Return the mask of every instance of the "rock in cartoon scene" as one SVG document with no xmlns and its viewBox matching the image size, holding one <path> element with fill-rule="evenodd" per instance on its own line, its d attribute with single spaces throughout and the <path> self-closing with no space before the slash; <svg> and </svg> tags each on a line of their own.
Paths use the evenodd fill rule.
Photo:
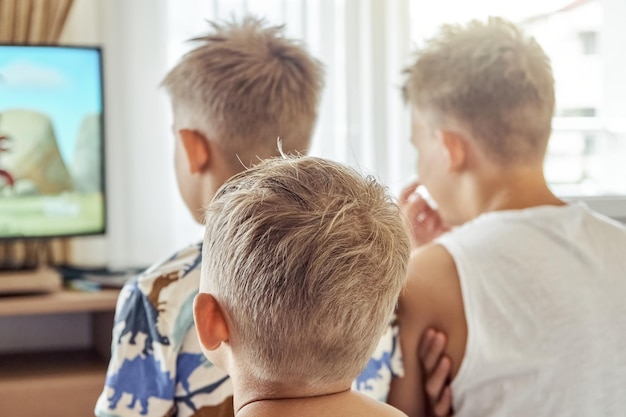
<svg viewBox="0 0 626 417">
<path fill-rule="evenodd" d="M 100 231 L 104 224 L 102 168 L 102 98 L 99 86 L 100 76 L 99 71 L 86 71 L 85 68 L 99 68 L 99 55 L 94 51 L 78 48 L 58 48 L 51 54 L 51 48 L 31 46 L 5 46 L 0 57 L 0 212 L 8 215 L 0 217 L 0 237 L 46 237 L 60 234 L 87 234 Z"/>
</svg>

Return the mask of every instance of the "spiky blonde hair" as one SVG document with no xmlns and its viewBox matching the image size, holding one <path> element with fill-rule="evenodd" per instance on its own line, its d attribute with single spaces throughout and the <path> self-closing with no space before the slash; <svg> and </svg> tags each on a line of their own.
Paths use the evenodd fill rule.
<svg viewBox="0 0 626 417">
<path fill-rule="evenodd" d="M 329 383 L 354 379 L 362 370 L 385 329 L 405 280 L 410 248 L 408 236 L 398 207 L 380 184 L 338 163 L 311 157 L 265 160 L 227 182 L 216 195 L 206 212 L 206 232 L 204 241 L 201 291 L 211 293 L 221 305 L 233 326 L 230 336 L 233 355 L 252 376 L 263 381 L 311 386 L 324 386 Z"/>
<path fill-rule="evenodd" d="M 239 22 L 211 23 L 212 31 L 206 35 L 192 40 L 201 43 L 197 48 L 186 54 L 168 74 L 162 83 L 170 95 L 174 109 L 175 117 L 187 128 L 200 131 L 207 137 L 217 140 L 226 151 L 233 164 L 248 166 L 263 158 L 277 155 L 276 137 L 282 138 L 285 151 L 306 153 L 310 145 L 323 83 L 323 69 L 321 63 L 310 55 L 300 43 L 284 36 L 282 27 L 267 26 L 263 20 L 249 16 Z"/>
</svg>

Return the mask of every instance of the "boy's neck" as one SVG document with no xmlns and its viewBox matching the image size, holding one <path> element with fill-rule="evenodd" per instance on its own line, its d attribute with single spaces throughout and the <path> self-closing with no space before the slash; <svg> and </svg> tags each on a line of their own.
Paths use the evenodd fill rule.
<svg viewBox="0 0 626 417">
<path fill-rule="evenodd" d="M 372 417 L 407 417 L 404 413 L 386 404 L 370 398 L 347 387 L 342 391 L 317 396 L 267 399 L 249 402 L 235 412 L 235 417 L 274 417 L 278 416 L 291 417 L 361 417 L 365 416 Z M 237 392 L 234 397 L 237 403 Z"/>
<path fill-rule="evenodd" d="M 235 417 L 253 417 L 286 415 L 303 415 L 303 409 L 308 409 L 312 411 L 320 407 L 324 408 L 348 398 L 350 393 L 350 388 L 342 391 L 319 395 L 298 397 L 270 398 L 262 398 L 248 401 L 240 406 L 235 413 Z"/>
<path fill-rule="evenodd" d="M 467 203 L 467 216 L 471 219 L 487 212 L 507 210 L 518 210 L 547 205 L 564 205 L 565 203 L 554 195 L 546 183 L 542 168 L 535 166 L 517 167 L 494 173 L 486 173 L 482 178 L 477 177 L 469 181 L 469 195 Z"/>
<path fill-rule="evenodd" d="M 243 417 L 273 415 L 282 415 L 277 411 L 290 409 L 295 406 L 300 407 L 310 405 L 322 404 L 336 401 L 350 392 L 351 382 L 344 382 L 333 384 L 320 388 L 300 387 L 286 384 L 279 386 L 266 384 L 258 381 L 249 381 L 238 384 L 233 379 L 234 387 L 234 408 L 236 417 Z"/>
</svg>

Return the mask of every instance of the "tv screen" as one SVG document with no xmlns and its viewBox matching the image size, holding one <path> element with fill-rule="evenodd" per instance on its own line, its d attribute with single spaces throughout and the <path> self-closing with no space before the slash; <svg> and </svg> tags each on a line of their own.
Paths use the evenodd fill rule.
<svg viewBox="0 0 626 417">
<path fill-rule="evenodd" d="M 103 103 L 101 49 L 76 47 L 0 45 L 0 239 L 15 238 L 35 238 L 98 234 L 105 232 L 105 202 L 103 164 Z"/>
</svg>

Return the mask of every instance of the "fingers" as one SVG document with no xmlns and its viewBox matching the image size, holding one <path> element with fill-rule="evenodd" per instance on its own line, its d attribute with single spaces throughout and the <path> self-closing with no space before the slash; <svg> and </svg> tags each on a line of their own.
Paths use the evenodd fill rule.
<svg viewBox="0 0 626 417">
<path fill-rule="evenodd" d="M 420 346 L 420 360 L 428 378 L 436 371 L 436 368 L 445 350 L 447 340 L 445 334 L 441 332 L 438 332 L 432 329 L 428 329 Z"/>
<path fill-rule="evenodd" d="M 441 219 L 438 212 L 431 207 L 422 197 L 419 197 L 421 201 L 423 201 L 425 205 L 421 211 L 415 217 L 418 223 L 423 229 L 432 234 L 441 226 Z"/>
<path fill-rule="evenodd" d="M 412 226 L 423 223 L 424 221 L 433 210 L 430 207 L 425 199 L 416 193 L 412 193 L 408 198 L 406 202 L 403 207 L 404 214 L 406 215 L 410 222 Z"/>
<path fill-rule="evenodd" d="M 419 181 L 414 181 L 403 189 L 400 195 L 398 202 L 401 208 L 403 214 L 408 223 L 408 227 L 411 237 L 412 246 L 415 248 L 431 242 L 446 231 L 439 212 L 430 205 L 427 198 L 417 191 L 421 185 Z"/>
<path fill-rule="evenodd" d="M 416 180 L 412 182 L 403 189 L 399 197 L 399 202 L 401 205 L 407 202 L 409 198 L 409 196 L 415 192 L 420 185 L 420 182 Z"/>
<path fill-rule="evenodd" d="M 427 201 L 423 197 L 416 193 L 412 193 L 407 200 L 402 206 L 402 211 L 407 221 L 412 240 L 415 247 L 428 243 L 435 238 L 436 225 L 439 223 L 439 214 L 429 206 Z"/>
<path fill-rule="evenodd" d="M 432 409 L 433 417 L 447 417 L 452 415 L 452 393 L 449 386 L 444 389 L 440 399 L 434 406 Z"/>
<path fill-rule="evenodd" d="M 447 339 L 444 333 L 429 328 L 424 334 L 419 349 L 419 358 L 424 371 L 425 384 L 424 387 L 430 408 L 431 415 L 435 417 L 446 417 L 452 415 L 452 394 L 449 384 L 449 380 L 452 367 L 452 363 L 449 357 L 445 356 L 445 350 Z"/>
<path fill-rule="evenodd" d="M 451 368 L 451 363 L 450 359 L 443 356 L 436 366 L 435 370 L 428 378 L 425 388 L 427 394 L 434 409 L 439 402 L 441 397 L 442 399 L 445 388 L 450 389 L 446 385 Z"/>
</svg>

